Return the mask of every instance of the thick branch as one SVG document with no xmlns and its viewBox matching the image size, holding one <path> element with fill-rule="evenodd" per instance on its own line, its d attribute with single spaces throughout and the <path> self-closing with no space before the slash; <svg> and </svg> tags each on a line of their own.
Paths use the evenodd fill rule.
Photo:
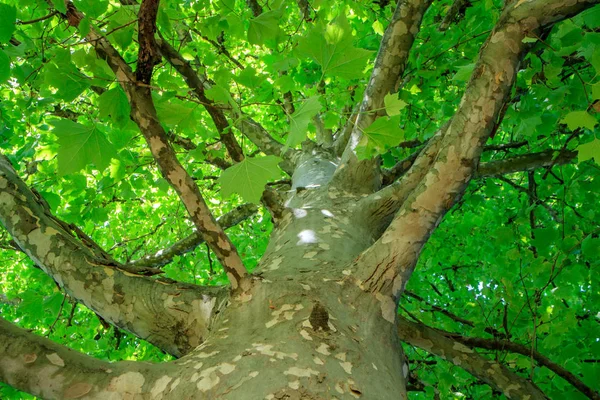
<svg viewBox="0 0 600 400">
<path fill-rule="evenodd" d="M 338 138 L 335 147 L 339 154 L 343 150 L 342 162 L 333 181 L 340 182 L 345 186 L 355 189 L 352 184 L 348 185 L 347 182 L 355 182 L 362 187 L 372 185 L 377 189 L 380 183 L 377 175 L 376 160 L 367 160 L 359 162 L 355 155 L 354 151 L 362 136 L 362 131 L 380 116 L 385 115 L 384 106 L 384 96 L 398 91 L 398 84 L 404 71 L 409 52 L 420 27 L 423 15 L 430 4 L 431 0 L 399 0 L 391 22 L 385 31 L 370 79 L 365 91 L 359 110 L 358 117 L 352 129 L 343 129 L 345 133 Z"/>
<path fill-rule="evenodd" d="M 580 391 L 589 398 L 595 400 L 600 400 L 600 393 L 587 386 L 574 374 L 565 368 L 555 363 L 550 359 L 537 351 L 528 346 L 506 340 L 490 339 L 472 337 L 468 337 L 447 333 L 446 335 L 459 342 L 469 346 L 498 351 L 508 351 L 520 354 L 524 356 L 533 358 L 537 362 L 564 379 Z"/>
<path fill-rule="evenodd" d="M 415 323 L 399 316 L 398 332 L 401 340 L 448 361 L 459 367 L 464 369 L 475 377 L 485 382 L 505 395 L 508 399 L 547 399 L 543 392 L 534 384 L 511 371 L 495 361 L 487 359 L 461 343 L 445 336 L 435 330 L 423 325 Z"/>
<path fill-rule="evenodd" d="M 500 160 L 495 160 L 479 164 L 476 172 L 474 178 L 482 178 L 492 176 L 499 176 L 507 174 L 571 163 L 577 156 L 577 152 L 573 151 L 544 150 L 540 152 L 517 155 Z M 416 152 L 389 169 L 383 172 L 383 181 L 384 185 L 389 185 L 409 170 L 420 153 Z M 504 145 L 485 146 L 484 151 L 491 150 L 504 151 L 508 149 L 521 147 L 527 144 L 527 142 L 518 142 Z"/>
<path fill-rule="evenodd" d="M 129 371 L 142 376 L 139 370 L 134 363 L 125 362 L 109 363 L 77 352 L 20 328 L 0 318 L 0 380 L 18 389 L 46 399 L 105 398 L 112 398 L 118 394 L 120 398 L 127 393 L 128 389 L 133 389 L 136 383 L 124 380 L 122 385 L 110 385 Z"/>
<path fill-rule="evenodd" d="M 171 262 L 175 256 L 179 256 L 191 251 L 204 242 L 202 236 L 195 232 L 174 244 L 168 248 L 160 251 L 155 254 L 126 264 L 127 267 L 142 268 L 150 267 L 155 268 L 159 268 Z M 257 205 L 249 204 L 244 204 L 217 219 L 217 222 L 225 229 L 232 227 L 247 219 L 256 213 L 258 209 Z"/>
<path fill-rule="evenodd" d="M 243 114 L 229 105 L 216 104 L 205 96 L 205 90 L 211 88 L 211 83 L 206 79 L 202 79 L 191 66 L 189 62 L 182 57 L 177 51 L 164 40 L 158 39 L 158 45 L 163 56 L 184 78 L 189 87 L 204 105 L 215 122 L 218 130 L 220 125 L 223 130 L 230 129 L 227 121 L 223 113 L 223 109 L 228 110 L 235 121 L 235 127 L 262 151 L 266 154 L 280 156 L 282 155 L 284 149 L 283 145 L 275 140 L 260 124 L 249 117 Z M 290 159 L 295 152 L 289 148 L 283 155 Z M 286 171 L 291 173 L 291 168 L 287 168 Z"/>
<path fill-rule="evenodd" d="M 150 83 L 154 66 L 161 60 L 157 50 L 155 41 L 156 25 L 156 19 L 158 12 L 159 0 L 143 0 L 138 13 L 138 41 L 139 47 L 136 74 L 137 81 L 148 85 Z"/>
<path fill-rule="evenodd" d="M 415 188 L 419 185 L 423 178 L 428 172 L 435 160 L 444 136 L 449 124 L 447 123 L 432 137 L 414 160 L 406 160 L 413 162 L 405 175 L 399 180 L 376 193 L 369 196 L 361 200 L 364 217 L 373 227 L 375 231 L 375 238 L 381 234 L 381 229 L 387 228 L 393 216 Z"/>
<path fill-rule="evenodd" d="M 353 139 L 349 145 L 351 149 L 359 142 L 362 129 L 366 128 L 376 119 L 385 114 L 384 107 L 384 97 L 390 93 L 395 93 L 398 89 L 398 84 L 404 72 L 409 52 L 420 27 L 423 15 L 431 3 L 429 0 L 399 0 L 391 21 L 384 34 L 370 79 L 365 91 L 360 107 L 358 116 L 350 135 Z M 337 138 L 336 147 L 340 155 L 349 141 L 349 136 Z"/>
<path fill-rule="evenodd" d="M 577 156 L 577 152 L 573 151 L 566 151 L 560 152 L 552 150 L 526 154 L 508 158 L 503 160 L 498 160 L 482 163 L 477 170 L 475 177 L 497 176 L 516 172 L 525 171 L 557 165 L 562 165 L 572 162 Z"/>
<path fill-rule="evenodd" d="M 227 295 L 226 290 L 218 288 L 205 288 L 174 282 L 159 282 L 144 276 L 133 274 L 111 259 L 99 258 L 94 251 L 77 240 L 46 210 L 37 197 L 17 175 L 7 159 L 0 156 L 0 222 L 8 231 L 22 250 L 45 272 L 52 277 L 71 296 L 94 311 L 111 324 L 127 330 L 176 356 L 184 355 L 199 344 L 207 334 L 215 305 L 221 303 Z"/>
<path fill-rule="evenodd" d="M 546 1 L 536 0 L 528 2 L 515 2 L 509 4 L 484 46 L 460 105 L 443 139 L 436 159 L 429 171 L 403 204 L 390 225 L 378 241 L 359 256 L 356 262 L 358 267 L 363 270 L 360 278 L 366 290 L 397 296 L 402 292 L 424 244 L 448 209 L 459 199 L 474 172 L 484 144 L 492 130 L 504 103 L 509 95 L 521 60 L 529 47 L 524 41 L 527 35 L 539 36 L 554 23 L 584 10 L 600 0 L 583 0 L 566 3 L 559 0 Z"/>
<path fill-rule="evenodd" d="M 247 272 L 235 247 L 223 230 L 216 222 L 201 194 L 198 187 L 191 177 L 178 160 L 175 153 L 168 140 L 167 134 L 159 120 L 152 100 L 150 87 L 137 81 L 129 66 L 107 40 L 92 29 L 85 38 L 93 44 L 96 51 L 108 64 L 115 73 L 118 80 L 126 94 L 131 106 L 131 118 L 138 126 L 146 140 L 163 176 L 175 190 L 184 204 L 194 224 L 206 242 L 217 256 L 228 276 L 233 290 L 245 289 L 248 283 Z M 67 17 L 72 25 L 77 25 L 83 16 L 71 4 Z"/>
<path fill-rule="evenodd" d="M 192 89 L 196 97 L 200 100 L 212 119 L 223 143 L 226 147 L 230 155 L 235 162 L 241 162 L 244 157 L 243 152 L 240 146 L 232 132 L 228 121 L 222 110 L 210 99 L 206 97 L 205 90 L 208 86 L 208 82 L 201 80 L 192 67 L 190 63 L 186 60 L 164 39 L 159 39 L 157 42 L 161 55 L 175 68 L 184 79 L 190 89 Z"/>
</svg>

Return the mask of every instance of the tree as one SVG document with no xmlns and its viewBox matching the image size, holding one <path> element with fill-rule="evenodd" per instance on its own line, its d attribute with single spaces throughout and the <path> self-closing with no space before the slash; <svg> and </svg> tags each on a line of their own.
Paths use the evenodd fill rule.
<svg viewBox="0 0 600 400">
<path fill-rule="evenodd" d="M 597 0 L 428 1 L 420 0 L 362 2 L 321 0 L 276 1 L 75 1 L 8 0 L 0 5 L 0 113 L 0 201 L 2 280 L 0 347 L 0 395 L 18 399 L 27 392 L 44 399 L 320 399 L 473 398 L 600 398 L 597 385 L 599 345 L 598 308 L 600 141 L 595 137 L 600 109 L 600 8 Z"/>
</svg>

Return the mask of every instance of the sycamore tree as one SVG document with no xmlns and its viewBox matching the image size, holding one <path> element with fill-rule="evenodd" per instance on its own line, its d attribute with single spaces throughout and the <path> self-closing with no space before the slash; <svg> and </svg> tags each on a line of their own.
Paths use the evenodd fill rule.
<svg viewBox="0 0 600 400">
<path fill-rule="evenodd" d="M 0 306 L 0 397 L 8 399 L 419 399 L 599 399 L 600 306 L 600 136 L 600 8 L 598 0 L 408 0 L 392 1 L 276 0 L 120 0 L 3 0 L 0 4 Z"/>
</svg>

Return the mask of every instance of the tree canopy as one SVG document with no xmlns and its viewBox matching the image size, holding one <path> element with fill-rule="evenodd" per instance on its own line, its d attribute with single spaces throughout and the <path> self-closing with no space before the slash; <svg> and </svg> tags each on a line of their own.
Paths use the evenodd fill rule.
<svg viewBox="0 0 600 400">
<path fill-rule="evenodd" d="M 381 181 L 390 188 L 413 166 L 416 158 L 434 148 L 437 161 L 452 157 L 439 149 L 439 131 L 457 135 L 457 124 L 489 124 L 491 132 L 468 140 L 482 142 L 480 159 L 465 190 L 450 193 L 451 207 L 429 238 L 398 302 L 399 333 L 409 365 L 407 382 L 410 399 L 478 399 L 507 395 L 464 364 L 484 369 L 486 360 L 494 360 L 517 375 L 530 380 L 551 399 L 598 398 L 600 367 L 600 6 L 565 13 L 569 17 L 538 32 L 532 28 L 518 44 L 510 37 L 489 36 L 503 23 L 503 9 L 536 8 L 541 0 L 493 0 L 391 1 L 275 0 L 217 0 L 155 1 L 155 9 L 135 0 L 1 0 L 0 13 L 0 162 L 37 196 L 39 207 L 95 256 L 88 263 L 108 263 L 127 274 L 188 285 L 250 287 L 246 272 L 252 273 L 264 253 L 281 206 L 278 198 L 309 185 L 291 183 L 295 160 L 317 143 L 347 161 L 349 148 L 356 163 L 381 166 Z M 101 360 L 169 361 L 183 354 L 152 344 L 87 307 L 65 290 L 62 282 L 0 225 L 0 313 L 6 321 Z M 460 114 L 465 89 L 490 72 L 479 60 L 495 42 L 527 51 L 494 121 L 488 121 L 485 106 L 478 116 Z M 476 351 L 477 359 L 455 363 L 451 350 L 458 343 Z M 382 40 L 390 23 L 399 34 L 412 34 L 388 47 Z M 34 398 L 0 382 L 0 398 Z M 167 154 L 160 137 L 144 131 L 155 124 L 172 146 Z M 370 193 L 367 174 L 352 188 L 357 194 Z M 489 78 L 499 86 L 513 79 L 498 73 Z M 392 82 L 371 86 L 379 74 L 388 74 Z M 220 223 L 206 217 L 208 208 Z M 387 71 L 386 56 L 395 70 Z"/>
</svg>

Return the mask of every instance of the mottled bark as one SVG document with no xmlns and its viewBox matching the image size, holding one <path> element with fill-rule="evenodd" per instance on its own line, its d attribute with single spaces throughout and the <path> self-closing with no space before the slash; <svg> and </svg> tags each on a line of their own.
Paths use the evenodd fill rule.
<svg viewBox="0 0 600 400">
<path fill-rule="evenodd" d="M 536 1 L 511 3 L 502 14 L 498 23 L 485 43 L 460 105 L 440 143 L 440 149 L 433 163 L 417 186 L 403 203 L 390 225 L 376 243 L 359 256 L 356 262 L 360 284 L 367 290 L 397 299 L 402 292 L 426 241 L 445 213 L 460 197 L 476 169 L 481 151 L 510 92 L 520 62 L 530 46 L 522 41 L 529 35 L 540 36 L 542 32 L 554 23 L 589 7 L 599 1 L 572 1 L 568 3 L 557 1 Z"/>
<path fill-rule="evenodd" d="M 175 190 L 185 206 L 192 221 L 206 242 L 216 255 L 230 280 L 234 291 L 245 290 L 251 282 L 247 277 L 247 272 L 235 247 L 223 230 L 218 224 L 209 209 L 200 192 L 198 187 L 189 174 L 178 160 L 165 131 L 159 120 L 152 100 L 150 87 L 139 82 L 129 66 L 107 39 L 100 35 L 92 29 L 85 38 L 94 46 L 97 53 L 104 59 L 115 74 L 128 99 L 131 106 L 131 118 L 138 126 L 149 146 L 151 152 L 156 161 L 163 176 Z M 70 5 L 67 17 L 72 25 L 76 26 L 83 17 L 74 6 Z"/>
<path fill-rule="evenodd" d="M 393 17 L 384 34 L 370 79 L 365 91 L 359 110 L 356 121 L 351 121 L 352 129 L 344 129 L 342 135 L 336 139 L 335 148 L 339 155 L 343 151 L 341 163 L 334 179 L 337 185 L 348 190 L 359 190 L 365 193 L 371 193 L 380 188 L 381 182 L 377 167 L 378 159 L 359 161 L 354 152 L 362 136 L 362 131 L 380 116 L 385 115 L 384 104 L 384 96 L 398 91 L 397 85 L 403 74 L 410 49 L 419 30 L 424 13 L 431 4 L 430 0 L 400 0 L 394 13 Z"/>
<path fill-rule="evenodd" d="M 6 158 L 0 156 L 0 221 L 23 251 L 45 272 L 53 278 L 68 294 L 100 315 L 105 320 L 114 325 L 125 329 L 174 355 L 181 356 L 202 342 L 209 329 L 213 313 L 227 298 L 226 288 L 208 288 L 168 281 L 154 280 L 145 276 L 133 274 L 112 259 L 98 258 L 91 249 L 77 240 L 40 204 L 39 200 L 19 178 Z"/>
<path fill-rule="evenodd" d="M 452 339 L 424 325 L 418 324 L 400 317 L 398 330 L 400 337 L 403 341 L 444 359 L 466 370 L 474 376 L 487 383 L 492 387 L 501 392 L 509 399 L 528 399 L 543 400 L 547 398 L 544 394 L 535 384 L 516 374 L 498 362 L 484 357 L 462 343 Z"/>
</svg>

